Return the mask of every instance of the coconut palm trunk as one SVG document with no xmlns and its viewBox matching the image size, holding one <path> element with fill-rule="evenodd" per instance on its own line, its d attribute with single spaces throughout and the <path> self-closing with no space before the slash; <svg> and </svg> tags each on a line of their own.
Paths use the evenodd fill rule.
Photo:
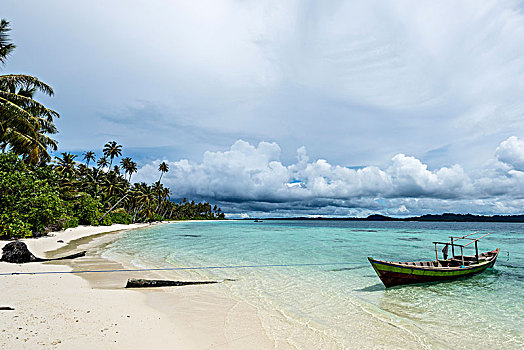
<svg viewBox="0 0 524 350">
<path fill-rule="evenodd" d="M 108 214 L 122 201 L 130 194 L 128 193 L 119 200 L 98 220 L 99 222 Z"/>
</svg>

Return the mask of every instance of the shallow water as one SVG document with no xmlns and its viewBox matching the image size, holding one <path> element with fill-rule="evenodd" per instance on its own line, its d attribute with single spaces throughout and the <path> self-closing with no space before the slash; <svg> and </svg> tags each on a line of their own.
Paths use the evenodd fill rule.
<svg viewBox="0 0 524 350">
<path fill-rule="evenodd" d="M 499 348 L 524 348 L 524 224 L 506 223 L 441 223 L 310 221 L 265 221 L 261 223 L 245 221 L 177 223 L 128 232 L 119 240 L 108 246 L 104 255 L 112 259 L 132 261 L 135 265 L 145 267 L 258 265 L 273 264 L 342 263 L 346 265 L 238 268 L 184 271 L 186 278 L 236 279 L 226 284 L 234 297 L 244 300 L 255 306 L 269 337 L 274 340 L 276 347 L 318 348 L 327 349 L 364 347 L 389 348 L 470 348 L 481 345 Z M 464 235 L 476 231 L 494 233 L 480 242 L 479 251 L 502 248 L 495 268 L 473 277 L 446 283 L 407 286 L 386 290 L 367 261 L 368 255 L 380 259 L 400 261 L 429 260 L 434 258 L 433 241 L 447 241 L 450 235 Z"/>
</svg>

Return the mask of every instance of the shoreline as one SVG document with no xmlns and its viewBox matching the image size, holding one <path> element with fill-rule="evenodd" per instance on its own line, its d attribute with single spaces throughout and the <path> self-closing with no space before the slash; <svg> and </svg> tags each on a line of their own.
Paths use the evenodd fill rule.
<svg viewBox="0 0 524 350">
<path fill-rule="evenodd" d="M 124 289 L 126 278 L 137 277 L 133 272 L 111 273 L 0 276 L 0 283 L 3 292 L 0 298 L 0 306 L 13 307 L 14 311 L 0 311 L 0 347 L 28 349 L 37 347 L 49 349 L 68 348 L 136 348 L 156 346 L 164 349 L 166 344 L 185 349 L 241 349 L 247 347 L 274 348 L 263 329 L 254 307 L 229 296 L 219 284 L 145 289 Z M 23 272 L 59 271 L 88 268 L 93 269 L 121 268 L 130 262 L 112 261 L 101 256 L 104 247 L 117 239 L 119 234 L 129 230 L 151 227 L 149 224 L 135 224 L 91 227 L 85 226 L 52 233 L 48 236 L 36 239 L 23 239 L 32 253 L 41 257 L 60 256 L 87 249 L 86 257 L 70 260 L 29 263 L 20 265 L 0 262 L 0 273 Z M 140 273 L 141 278 L 162 278 L 157 273 Z M 0 242 L 0 248 L 8 242 Z"/>
</svg>

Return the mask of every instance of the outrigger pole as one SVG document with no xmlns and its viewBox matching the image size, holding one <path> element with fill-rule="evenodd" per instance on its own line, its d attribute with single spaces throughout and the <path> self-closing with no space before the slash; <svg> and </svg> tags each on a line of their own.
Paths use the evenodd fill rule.
<svg viewBox="0 0 524 350">
<path fill-rule="evenodd" d="M 452 257 L 456 256 L 455 255 L 454 246 L 460 247 L 461 251 L 461 261 L 464 266 L 464 259 L 463 248 L 471 244 L 471 243 L 475 243 L 475 255 L 477 263 L 479 262 L 478 246 L 477 242 L 486 236 L 492 234 L 490 233 L 485 234 L 477 239 L 467 237 L 480 232 L 477 231 L 470 234 L 460 237 L 450 236 L 451 242 L 433 242 L 435 245 L 436 261 L 438 266 L 439 259 L 438 258 L 438 253 L 437 244 L 451 245 L 452 249 Z M 457 244 L 453 242 L 455 242 L 462 239 L 472 240 L 470 242 L 464 245 Z"/>
<path fill-rule="evenodd" d="M 452 254 L 452 256 L 455 256 L 454 247 L 453 243 L 455 239 L 456 240 L 465 239 L 467 237 L 480 232 L 481 231 L 476 231 L 472 233 L 461 237 L 457 237 L 449 236 L 451 240 Z"/>
<path fill-rule="evenodd" d="M 464 239 L 469 239 L 473 241 L 464 245 L 464 247 L 465 247 L 472 243 L 475 243 L 476 259 L 478 264 L 479 260 L 478 247 L 477 242 L 484 237 L 491 234 L 492 233 L 488 233 L 476 239 L 466 238 Z"/>
</svg>

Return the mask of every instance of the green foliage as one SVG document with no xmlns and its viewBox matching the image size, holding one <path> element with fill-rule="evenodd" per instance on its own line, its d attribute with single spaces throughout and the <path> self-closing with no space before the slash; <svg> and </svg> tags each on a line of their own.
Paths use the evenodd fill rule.
<svg viewBox="0 0 524 350">
<path fill-rule="evenodd" d="M 3 212 L 0 216 L 0 238 L 22 238 L 27 237 L 32 235 L 29 224 L 23 221 L 17 213 L 11 213 L 7 214 Z"/>
<path fill-rule="evenodd" d="M 51 159 L 48 149 L 57 150 L 57 143 L 49 136 L 58 132 L 53 123 L 53 119 L 59 117 L 58 113 L 46 107 L 33 98 L 36 92 L 40 92 L 50 96 L 54 95 L 53 88 L 33 76 L 24 74 L 7 74 L 0 77 L 0 148 L 4 151 L 8 149 L 22 157 L 27 164 L 37 164 Z M 0 24 L 0 64 L 5 63 L 8 56 L 16 46 L 10 42 L 8 34 L 10 30 L 8 21 L 1 19 Z"/>
<path fill-rule="evenodd" d="M 218 207 L 212 207 L 208 202 L 199 203 L 184 201 L 178 204 L 169 200 L 170 191 L 159 182 L 149 185 L 142 183 L 131 186 L 128 180 L 113 171 L 105 172 L 74 163 L 74 156 L 63 153 L 58 165 L 54 167 L 42 164 L 38 166 L 25 164 L 15 153 L 0 153 L 0 235 L 4 237 L 22 237 L 34 234 L 44 234 L 49 231 L 84 225 L 110 225 L 114 223 L 128 224 L 134 222 L 147 222 L 169 220 L 204 219 L 223 219 L 224 215 Z M 112 212 L 99 222 L 99 218 L 114 205 Z"/>
<path fill-rule="evenodd" d="M 160 215 L 155 213 L 156 214 L 154 214 L 150 217 L 148 221 L 150 222 L 163 221 L 166 219 Z"/>
<path fill-rule="evenodd" d="M 43 164 L 37 165 L 26 165 L 21 158 L 12 152 L 0 153 L 0 237 L 24 237 L 32 234 L 38 235 L 79 225 L 110 225 L 114 223 L 129 224 L 133 222 L 147 222 L 169 220 L 204 219 L 220 219 L 225 217 L 219 208 L 213 207 L 208 202 L 199 203 L 184 201 L 178 204 L 169 200 L 170 191 L 157 181 L 151 185 L 143 183 L 131 185 L 125 176 L 111 170 L 107 172 L 74 163 L 73 155 L 63 153 L 56 167 Z M 113 210 L 99 222 L 100 217 L 111 208 Z"/>
<path fill-rule="evenodd" d="M 47 227 L 53 223 L 58 218 L 65 214 L 65 209 L 60 198 L 58 193 L 49 185 L 40 180 L 38 180 L 28 187 L 25 198 L 17 203 L 17 209 L 18 211 L 25 214 L 26 221 L 31 225 L 33 232 L 44 233 L 47 231 Z"/>
<path fill-rule="evenodd" d="M 79 218 L 75 217 L 72 217 L 68 216 L 65 221 L 62 227 L 62 229 L 73 228 L 78 226 L 79 224 Z"/>
<path fill-rule="evenodd" d="M 105 226 L 111 226 L 113 223 L 110 216 L 108 215 L 104 217 L 99 223 L 100 225 Z"/>
<path fill-rule="evenodd" d="M 222 213 L 221 209 L 216 206 L 212 207 L 209 203 L 205 202 L 201 203 L 196 203 L 193 201 L 189 202 L 185 199 L 180 203 L 172 203 L 172 211 L 170 211 L 171 215 L 168 219 L 175 220 L 189 220 L 193 219 L 202 220 L 208 220 L 225 219 L 224 213 Z"/>
<path fill-rule="evenodd" d="M 48 227 L 54 224 L 57 219 L 65 215 L 65 207 L 59 196 L 58 192 L 54 186 L 46 181 L 38 178 L 35 173 L 28 170 L 20 159 L 12 153 L 0 154 L 0 216 L 7 217 L 11 219 L 3 219 L 3 225 L 2 230 L 4 236 L 18 237 L 27 235 L 27 229 L 33 233 L 42 234 L 46 232 Z M 20 223 L 28 224 L 22 226 Z"/>
<path fill-rule="evenodd" d="M 125 174 L 121 174 L 117 165 L 112 169 L 113 161 L 122 155 L 122 146 L 113 140 L 104 145 L 103 156 L 96 163 L 98 168 L 89 167 L 89 162 L 96 160 L 95 152 L 89 151 L 83 154 L 86 165 L 77 163 L 75 154 L 63 153 L 55 159 L 53 166 L 47 164 L 51 159 L 50 150 L 57 150 L 56 141 L 49 136 L 58 133 L 53 120 L 60 115 L 32 98 L 35 93 L 40 92 L 52 97 L 53 89 L 33 76 L 20 74 L 0 75 L 0 237 L 6 238 L 45 234 L 49 231 L 84 225 L 110 225 L 114 223 L 148 222 L 163 220 L 200 218 L 207 219 L 225 218 L 217 206 L 212 209 L 209 203 L 184 202 L 179 204 L 170 201 L 170 190 L 161 184 L 162 176 L 169 171 L 168 163 L 162 162 L 159 167 L 160 179 L 152 185 L 131 183 L 131 175 L 137 172 L 138 165 L 128 157 L 122 159 L 120 163 Z M 0 19 L 0 64 L 4 63 L 15 47 L 9 40 L 9 22 Z M 103 213 L 112 210 L 99 222 Z M 103 170 L 109 166 L 109 171 Z"/>
<path fill-rule="evenodd" d="M 98 220 L 102 215 L 99 210 L 100 206 L 99 200 L 94 199 L 90 194 L 84 193 L 80 196 L 79 196 L 75 202 L 74 209 L 74 214 L 78 219 L 78 223 L 82 225 L 93 225 L 95 226 L 99 224 Z"/>
<path fill-rule="evenodd" d="M 113 223 L 118 224 L 131 224 L 132 222 L 132 217 L 123 208 L 119 208 L 115 210 L 113 210 L 110 214 L 110 218 Z"/>
</svg>

